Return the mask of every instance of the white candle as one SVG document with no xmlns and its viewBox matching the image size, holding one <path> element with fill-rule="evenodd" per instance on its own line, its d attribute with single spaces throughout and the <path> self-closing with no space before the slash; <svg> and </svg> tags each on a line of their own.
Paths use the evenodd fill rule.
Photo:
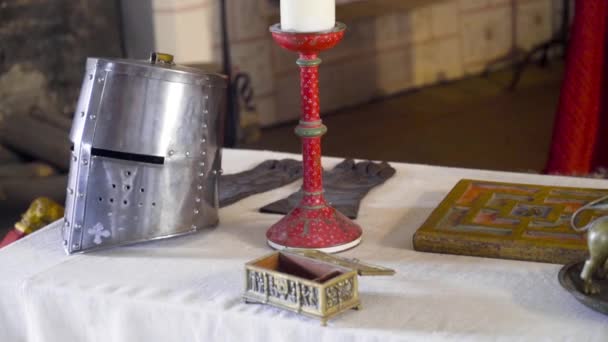
<svg viewBox="0 0 608 342">
<path fill-rule="evenodd" d="M 284 31 L 307 32 L 316 32 L 329 30 L 335 27 L 335 0 L 280 0 L 281 24 L 281 29 Z"/>
</svg>

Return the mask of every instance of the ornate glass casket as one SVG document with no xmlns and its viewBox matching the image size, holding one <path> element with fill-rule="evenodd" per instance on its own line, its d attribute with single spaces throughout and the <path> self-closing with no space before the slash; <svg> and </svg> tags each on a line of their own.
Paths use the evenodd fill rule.
<svg viewBox="0 0 608 342">
<path fill-rule="evenodd" d="M 364 264 L 355 259 L 349 260 L 313 250 L 283 250 L 263 257 L 246 264 L 246 287 L 244 298 L 246 302 L 267 304 L 299 313 L 311 317 L 321 319 L 324 326 L 328 319 L 340 313 L 353 308 L 357 309 L 361 308 L 358 290 L 358 275 L 393 275 L 394 271 L 386 268 Z"/>
</svg>

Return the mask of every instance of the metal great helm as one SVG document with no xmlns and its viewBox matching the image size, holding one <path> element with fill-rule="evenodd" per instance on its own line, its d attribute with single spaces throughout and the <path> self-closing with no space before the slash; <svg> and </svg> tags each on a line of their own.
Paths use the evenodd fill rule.
<svg viewBox="0 0 608 342">
<path fill-rule="evenodd" d="M 62 231 L 64 247 L 68 254 L 117 245 L 134 243 L 186 234 L 218 223 L 218 181 L 221 165 L 222 122 L 226 81 L 221 75 L 205 73 L 201 70 L 174 65 L 172 55 L 153 53 L 149 61 L 89 58 L 70 136 L 73 146 L 67 192 L 64 226 Z"/>
</svg>

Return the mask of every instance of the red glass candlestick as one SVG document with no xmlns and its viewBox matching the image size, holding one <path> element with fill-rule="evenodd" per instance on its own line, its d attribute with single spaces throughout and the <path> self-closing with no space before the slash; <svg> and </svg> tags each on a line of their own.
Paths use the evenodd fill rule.
<svg viewBox="0 0 608 342">
<path fill-rule="evenodd" d="M 332 48 L 340 42 L 343 37 L 346 28 L 345 24 L 337 23 L 334 29 L 325 32 L 303 33 L 282 31 L 279 24 L 273 25 L 270 30 L 274 39 L 281 47 L 300 53 L 297 63 L 300 67 L 301 95 L 302 114 L 299 124 L 294 131 L 302 138 L 303 172 L 303 197 L 299 205 L 268 230 L 266 236 L 270 246 L 277 249 L 290 248 L 315 249 L 330 253 L 342 251 L 353 247 L 360 243 L 362 231 L 358 225 L 329 205 L 323 195 L 321 155 L 321 137 L 328 130 L 320 118 L 318 75 L 318 68 L 321 61 L 317 56 L 321 51 Z"/>
</svg>

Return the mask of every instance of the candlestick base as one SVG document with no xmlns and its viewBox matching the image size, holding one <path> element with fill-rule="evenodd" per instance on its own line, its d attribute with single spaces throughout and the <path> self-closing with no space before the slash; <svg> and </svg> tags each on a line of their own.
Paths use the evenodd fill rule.
<svg viewBox="0 0 608 342">
<path fill-rule="evenodd" d="M 268 244 L 273 248 L 278 249 L 291 248 L 319 250 L 328 253 L 334 253 L 346 250 L 357 246 L 361 241 L 362 229 L 355 223 L 332 207 L 326 205 L 319 208 L 309 208 L 301 206 L 294 209 L 268 230 L 266 235 Z"/>
</svg>

